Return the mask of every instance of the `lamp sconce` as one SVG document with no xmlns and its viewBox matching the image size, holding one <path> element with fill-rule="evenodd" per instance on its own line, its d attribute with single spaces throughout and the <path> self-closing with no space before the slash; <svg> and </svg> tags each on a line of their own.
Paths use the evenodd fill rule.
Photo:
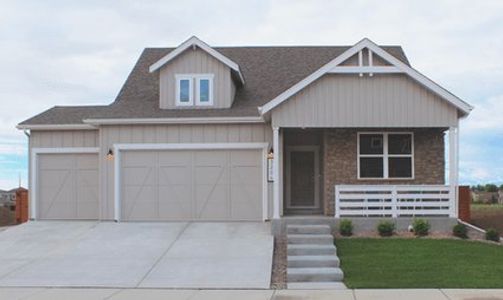
<svg viewBox="0 0 503 300">
<path fill-rule="evenodd" d="M 113 160 L 114 158 L 114 154 L 112 149 L 109 149 L 106 155 L 106 159 L 109 160 Z"/>
<path fill-rule="evenodd" d="M 272 182 L 273 180 L 273 166 L 274 152 L 272 148 L 271 148 L 267 155 L 267 180 L 268 182 Z"/>
</svg>

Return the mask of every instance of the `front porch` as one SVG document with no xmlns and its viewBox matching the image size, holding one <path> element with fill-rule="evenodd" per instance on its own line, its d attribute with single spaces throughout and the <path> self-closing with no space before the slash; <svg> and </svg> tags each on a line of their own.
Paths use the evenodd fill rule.
<svg viewBox="0 0 503 300">
<path fill-rule="evenodd" d="M 273 128 L 273 146 L 275 158 L 273 162 L 273 221 L 285 218 L 305 217 L 310 216 L 338 218 L 410 218 L 419 216 L 429 218 L 457 218 L 458 127 L 449 128 L 326 128 Z M 444 141 L 447 133 L 448 142 Z"/>
</svg>

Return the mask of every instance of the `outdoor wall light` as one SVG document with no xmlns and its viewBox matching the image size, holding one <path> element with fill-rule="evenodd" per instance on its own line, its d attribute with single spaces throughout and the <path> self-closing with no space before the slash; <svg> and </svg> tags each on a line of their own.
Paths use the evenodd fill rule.
<svg viewBox="0 0 503 300">
<path fill-rule="evenodd" d="M 114 156 L 113 150 L 111 149 L 109 149 L 107 153 L 106 158 L 108 160 L 113 160 Z"/>
</svg>

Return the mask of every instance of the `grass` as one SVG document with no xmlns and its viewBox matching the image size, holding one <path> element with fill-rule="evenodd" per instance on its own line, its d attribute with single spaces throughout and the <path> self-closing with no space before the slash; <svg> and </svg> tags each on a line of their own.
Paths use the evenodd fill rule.
<svg viewBox="0 0 503 300">
<path fill-rule="evenodd" d="M 484 229 L 493 228 L 499 231 L 502 236 L 503 234 L 503 204 L 471 204 L 471 223 Z"/>
<path fill-rule="evenodd" d="M 336 242 L 338 254 L 341 260 L 341 267 L 344 272 L 346 285 L 351 288 L 503 288 L 503 246 L 471 241 L 440 239 L 412 239 L 390 238 L 386 239 L 370 238 L 339 238 Z"/>
</svg>

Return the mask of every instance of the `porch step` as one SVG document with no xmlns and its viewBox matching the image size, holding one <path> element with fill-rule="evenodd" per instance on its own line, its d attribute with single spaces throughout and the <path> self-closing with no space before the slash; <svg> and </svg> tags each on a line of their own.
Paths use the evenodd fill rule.
<svg viewBox="0 0 503 300">
<path fill-rule="evenodd" d="M 342 281 L 344 276 L 342 270 L 339 268 L 332 267 L 330 268 L 287 268 L 287 279 L 289 283 L 292 282 L 327 282 Z"/>
<path fill-rule="evenodd" d="M 287 225 L 287 234 L 329 234 L 331 233 L 331 229 L 329 225 Z"/>
<path fill-rule="evenodd" d="M 290 282 L 292 283 L 287 283 L 287 289 L 302 290 L 342 290 L 347 289 L 347 288 L 344 283 L 340 282 Z"/>
<path fill-rule="evenodd" d="M 288 234 L 287 236 L 287 240 L 288 244 L 316 244 L 321 245 L 328 244 L 332 245 L 334 240 L 332 235 L 328 234 Z"/>
<path fill-rule="evenodd" d="M 299 255 L 336 255 L 336 247 L 332 244 L 317 245 L 299 244 L 291 244 L 287 245 L 287 252 L 288 256 Z"/>
<path fill-rule="evenodd" d="M 339 267 L 340 262 L 337 256 L 333 255 L 294 255 L 287 257 L 287 264 L 289 268 L 300 268 L 321 267 Z"/>
</svg>

